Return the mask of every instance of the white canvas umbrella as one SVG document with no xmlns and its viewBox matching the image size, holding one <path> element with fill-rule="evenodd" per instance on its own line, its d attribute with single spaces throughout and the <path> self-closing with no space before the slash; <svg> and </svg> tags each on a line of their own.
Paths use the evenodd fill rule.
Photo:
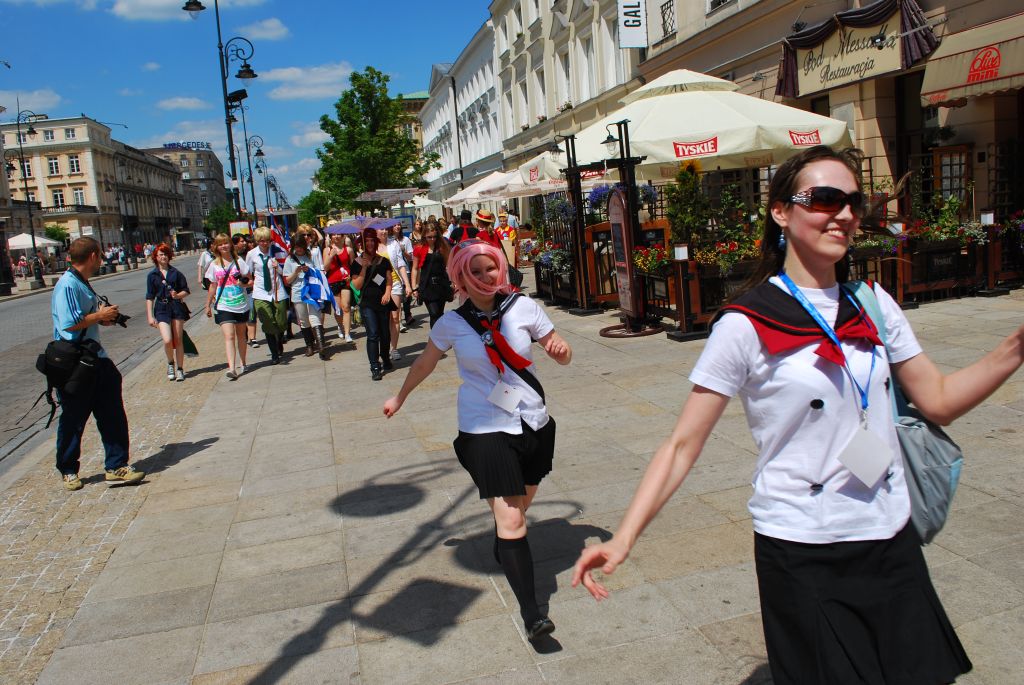
<svg viewBox="0 0 1024 685">
<path fill-rule="evenodd" d="M 558 156 L 546 151 L 524 163 L 514 170 L 510 171 L 502 184 L 483 190 L 481 194 L 490 199 L 509 199 L 517 197 L 526 197 L 559 191 L 565 191 L 567 184 L 560 171 L 565 165 L 559 161 Z"/>
<path fill-rule="evenodd" d="M 444 206 L 452 207 L 464 204 L 472 204 L 484 202 L 494 198 L 490 198 L 482 196 L 482 191 L 503 185 L 513 172 L 504 172 L 499 170 L 493 172 L 487 176 L 472 184 L 468 187 L 443 201 Z"/>
<path fill-rule="evenodd" d="M 32 248 L 32 236 L 27 233 L 22 233 L 8 239 L 8 248 L 12 250 L 28 250 Z M 45 237 L 41 235 L 35 235 L 35 241 L 37 248 L 43 247 L 60 245 L 60 242 Z"/>
<path fill-rule="evenodd" d="M 407 211 L 411 210 L 417 212 L 425 212 L 436 209 L 440 211 L 441 203 L 422 196 L 414 196 L 411 200 L 406 202 L 404 208 Z M 391 210 L 396 211 L 402 211 L 401 203 L 392 205 Z"/>
<path fill-rule="evenodd" d="M 699 160 L 707 167 L 728 169 L 766 166 L 780 163 L 801 150 L 821 144 L 833 146 L 850 146 L 849 131 L 845 122 L 737 92 L 735 83 L 685 70 L 677 70 L 652 81 L 628 96 L 622 108 L 576 134 L 577 161 L 581 164 L 602 160 L 611 156 L 603 143 L 610 132 L 615 133 L 614 122 L 629 119 L 629 136 L 632 156 L 646 156 L 643 166 L 675 164 L 691 159 Z"/>
</svg>

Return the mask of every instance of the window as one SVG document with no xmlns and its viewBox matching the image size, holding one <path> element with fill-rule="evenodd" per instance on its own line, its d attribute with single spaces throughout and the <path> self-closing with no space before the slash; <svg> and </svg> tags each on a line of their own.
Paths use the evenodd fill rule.
<svg viewBox="0 0 1024 685">
<path fill-rule="evenodd" d="M 43 130 L 43 141 L 53 141 L 55 138 L 55 134 L 54 130 Z"/>
<path fill-rule="evenodd" d="M 206 177 L 205 172 L 197 172 L 196 177 L 196 178 L 201 179 L 207 178 Z"/>
<path fill-rule="evenodd" d="M 535 103 L 535 109 L 538 116 L 547 116 L 547 101 L 544 77 L 545 73 L 543 68 L 535 69 L 535 90 L 536 94 Z"/>
<path fill-rule="evenodd" d="M 77 205 L 82 205 L 86 204 L 85 193 L 84 188 L 73 188 L 74 203 Z"/>
<path fill-rule="evenodd" d="M 708 11 L 709 13 L 716 9 L 734 1 L 732 0 L 708 0 Z"/>
<path fill-rule="evenodd" d="M 521 126 L 527 126 L 530 124 L 529 117 L 529 104 L 527 86 L 527 82 L 524 80 L 517 83 L 517 92 L 518 97 L 517 107 L 516 120 Z"/>
<path fill-rule="evenodd" d="M 64 134 L 65 140 L 72 140 L 76 139 L 76 128 L 64 128 Z"/>
<path fill-rule="evenodd" d="M 206 191 L 207 189 L 207 184 L 203 183 L 201 183 L 200 182 L 199 187 L 201 191 Z"/>
<path fill-rule="evenodd" d="M 579 71 L 581 79 L 578 85 L 578 94 L 580 103 L 587 100 L 596 95 L 596 65 L 594 62 L 594 50 L 592 37 L 581 38 L 578 45 L 579 57 Z"/>
<path fill-rule="evenodd" d="M 79 155 L 75 154 L 68 156 L 69 173 L 81 173 L 81 168 L 80 164 Z"/>
<path fill-rule="evenodd" d="M 196 167 L 203 167 L 204 165 L 204 160 L 201 158 L 196 158 L 195 163 Z"/>
<path fill-rule="evenodd" d="M 20 133 L 18 133 L 18 142 L 22 144 L 27 143 L 28 141 L 28 134 L 24 132 Z"/>
<path fill-rule="evenodd" d="M 569 52 L 567 51 L 558 55 L 559 72 L 558 77 L 559 107 L 572 100 L 571 87 L 571 82 L 570 61 Z"/>
<path fill-rule="evenodd" d="M 184 157 L 180 159 L 180 166 L 184 168 L 186 168 L 190 166 L 189 161 L 188 159 Z"/>
<path fill-rule="evenodd" d="M 48 174 L 52 176 L 60 174 L 59 161 L 58 157 L 47 157 Z"/>
<path fill-rule="evenodd" d="M 190 176 L 189 172 L 183 172 L 182 175 L 182 179 L 187 180 L 189 180 Z"/>
<path fill-rule="evenodd" d="M 831 117 L 830 104 L 830 100 L 828 95 L 823 96 L 812 99 L 810 105 L 810 111 L 816 114 L 828 117 Z"/>
<path fill-rule="evenodd" d="M 676 27 L 675 4 L 674 0 L 669 0 L 660 6 L 662 32 L 663 36 L 668 36 L 676 32 Z M 711 0 L 712 4 L 715 1 Z"/>
<path fill-rule="evenodd" d="M 27 159 L 22 161 L 22 174 L 24 178 L 32 178 L 33 175 L 31 161 Z"/>
<path fill-rule="evenodd" d="M 62 189 L 52 191 L 53 207 L 63 207 L 65 204 L 64 193 Z"/>
<path fill-rule="evenodd" d="M 516 23 L 516 28 L 517 32 L 522 32 L 524 26 L 521 6 L 518 0 L 516 0 L 515 5 L 513 9 L 514 14 Z"/>
<path fill-rule="evenodd" d="M 30 202 L 35 202 L 36 200 L 36 196 L 34 191 L 29 191 L 27 194 L 27 200 Z"/>
</svg>

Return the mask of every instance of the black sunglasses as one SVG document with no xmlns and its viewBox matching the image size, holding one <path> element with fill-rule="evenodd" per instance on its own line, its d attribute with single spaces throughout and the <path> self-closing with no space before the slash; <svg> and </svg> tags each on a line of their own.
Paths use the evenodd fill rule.
<svg viewBox="0 0 1024 685">
<path fill-rule="evenodd" d="M 833 187 L 823 186 L 825 187 L 812 187 L 795 194 L 790 198 L 790 202 L 803 206 L 812 211 L 834 214 L 840 212 L 844 206 L 849 205 L 852 213 L 859 217 L 863 217 L 866 210 L 866 199 L 864 194 L 858 191 L 848 193 Z"/>
</svg>

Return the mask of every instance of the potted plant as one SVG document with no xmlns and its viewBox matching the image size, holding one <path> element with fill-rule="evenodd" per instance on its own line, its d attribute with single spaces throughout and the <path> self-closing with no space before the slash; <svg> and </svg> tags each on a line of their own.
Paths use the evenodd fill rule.
<svg viewBox="0 0 1024 685">
<path fill-rule="evenodd" d="M 560 113 L 571 110 L 573 106 L 571 101 L 567 100 L 556 108 Z"/>
<path fill-rule="evenodd" d="M 547 118 L 546 114 L 538 114 L 536 118 L 538 122 L 538 123 L 542 123 L 546 121 L 548 119 Z"/>
<path fill-rule="evenodd" d="M 520 126 L 521 130 L 521 131 L 525 131 L 529 129 L 529 127 L 530 127 L 528 123 L 524 123 Z"/>
<path fill-rule="evenodd" d="M 674 183 L 665 187 L 664 191 L 666 199 L 666 216 L 670 223 L 672 240 L 676 243 L 688 243 L 699 244 L 701 237 L 707 232 L 711 217 L 709 201 L 702 187 L 699 162 L 690 160 L 681 165 Z"/>
<path fill-rule="evenodd" d="M 651 247 L 640 247 L 634 248 L 632 255 L 633 266 L 639 271 L 643 273 L 658 276 L 667 276 L 671 267 L 672 261 L 671 256 L 664 246 L 659 243 Z"/>
</svg>

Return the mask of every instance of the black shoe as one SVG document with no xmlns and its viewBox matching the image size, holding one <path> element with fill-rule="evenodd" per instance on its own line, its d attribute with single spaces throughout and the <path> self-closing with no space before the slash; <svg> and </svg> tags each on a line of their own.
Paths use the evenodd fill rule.
<svg viewBox="0 0 1024 685">
<path fill-rule="evenodd" d="M 383 377 L 380 364 L 372 364 L 371 367 L 371 379 L 374 381 L 382 381 Z"/>
<path fill-rule="evenodd" d="M 555 626 L 551 620 L 547 617 L 541 617 L 526 627 L 526 632 L 528 640 L 533 641 L 550 634 L 554 632 Z"/>
<path fill-rule="evenodd" d="M 394 369 L 394 365 L 389 358 L 385 357 L 382 368 L 389 371 Z"/>
</svg>

